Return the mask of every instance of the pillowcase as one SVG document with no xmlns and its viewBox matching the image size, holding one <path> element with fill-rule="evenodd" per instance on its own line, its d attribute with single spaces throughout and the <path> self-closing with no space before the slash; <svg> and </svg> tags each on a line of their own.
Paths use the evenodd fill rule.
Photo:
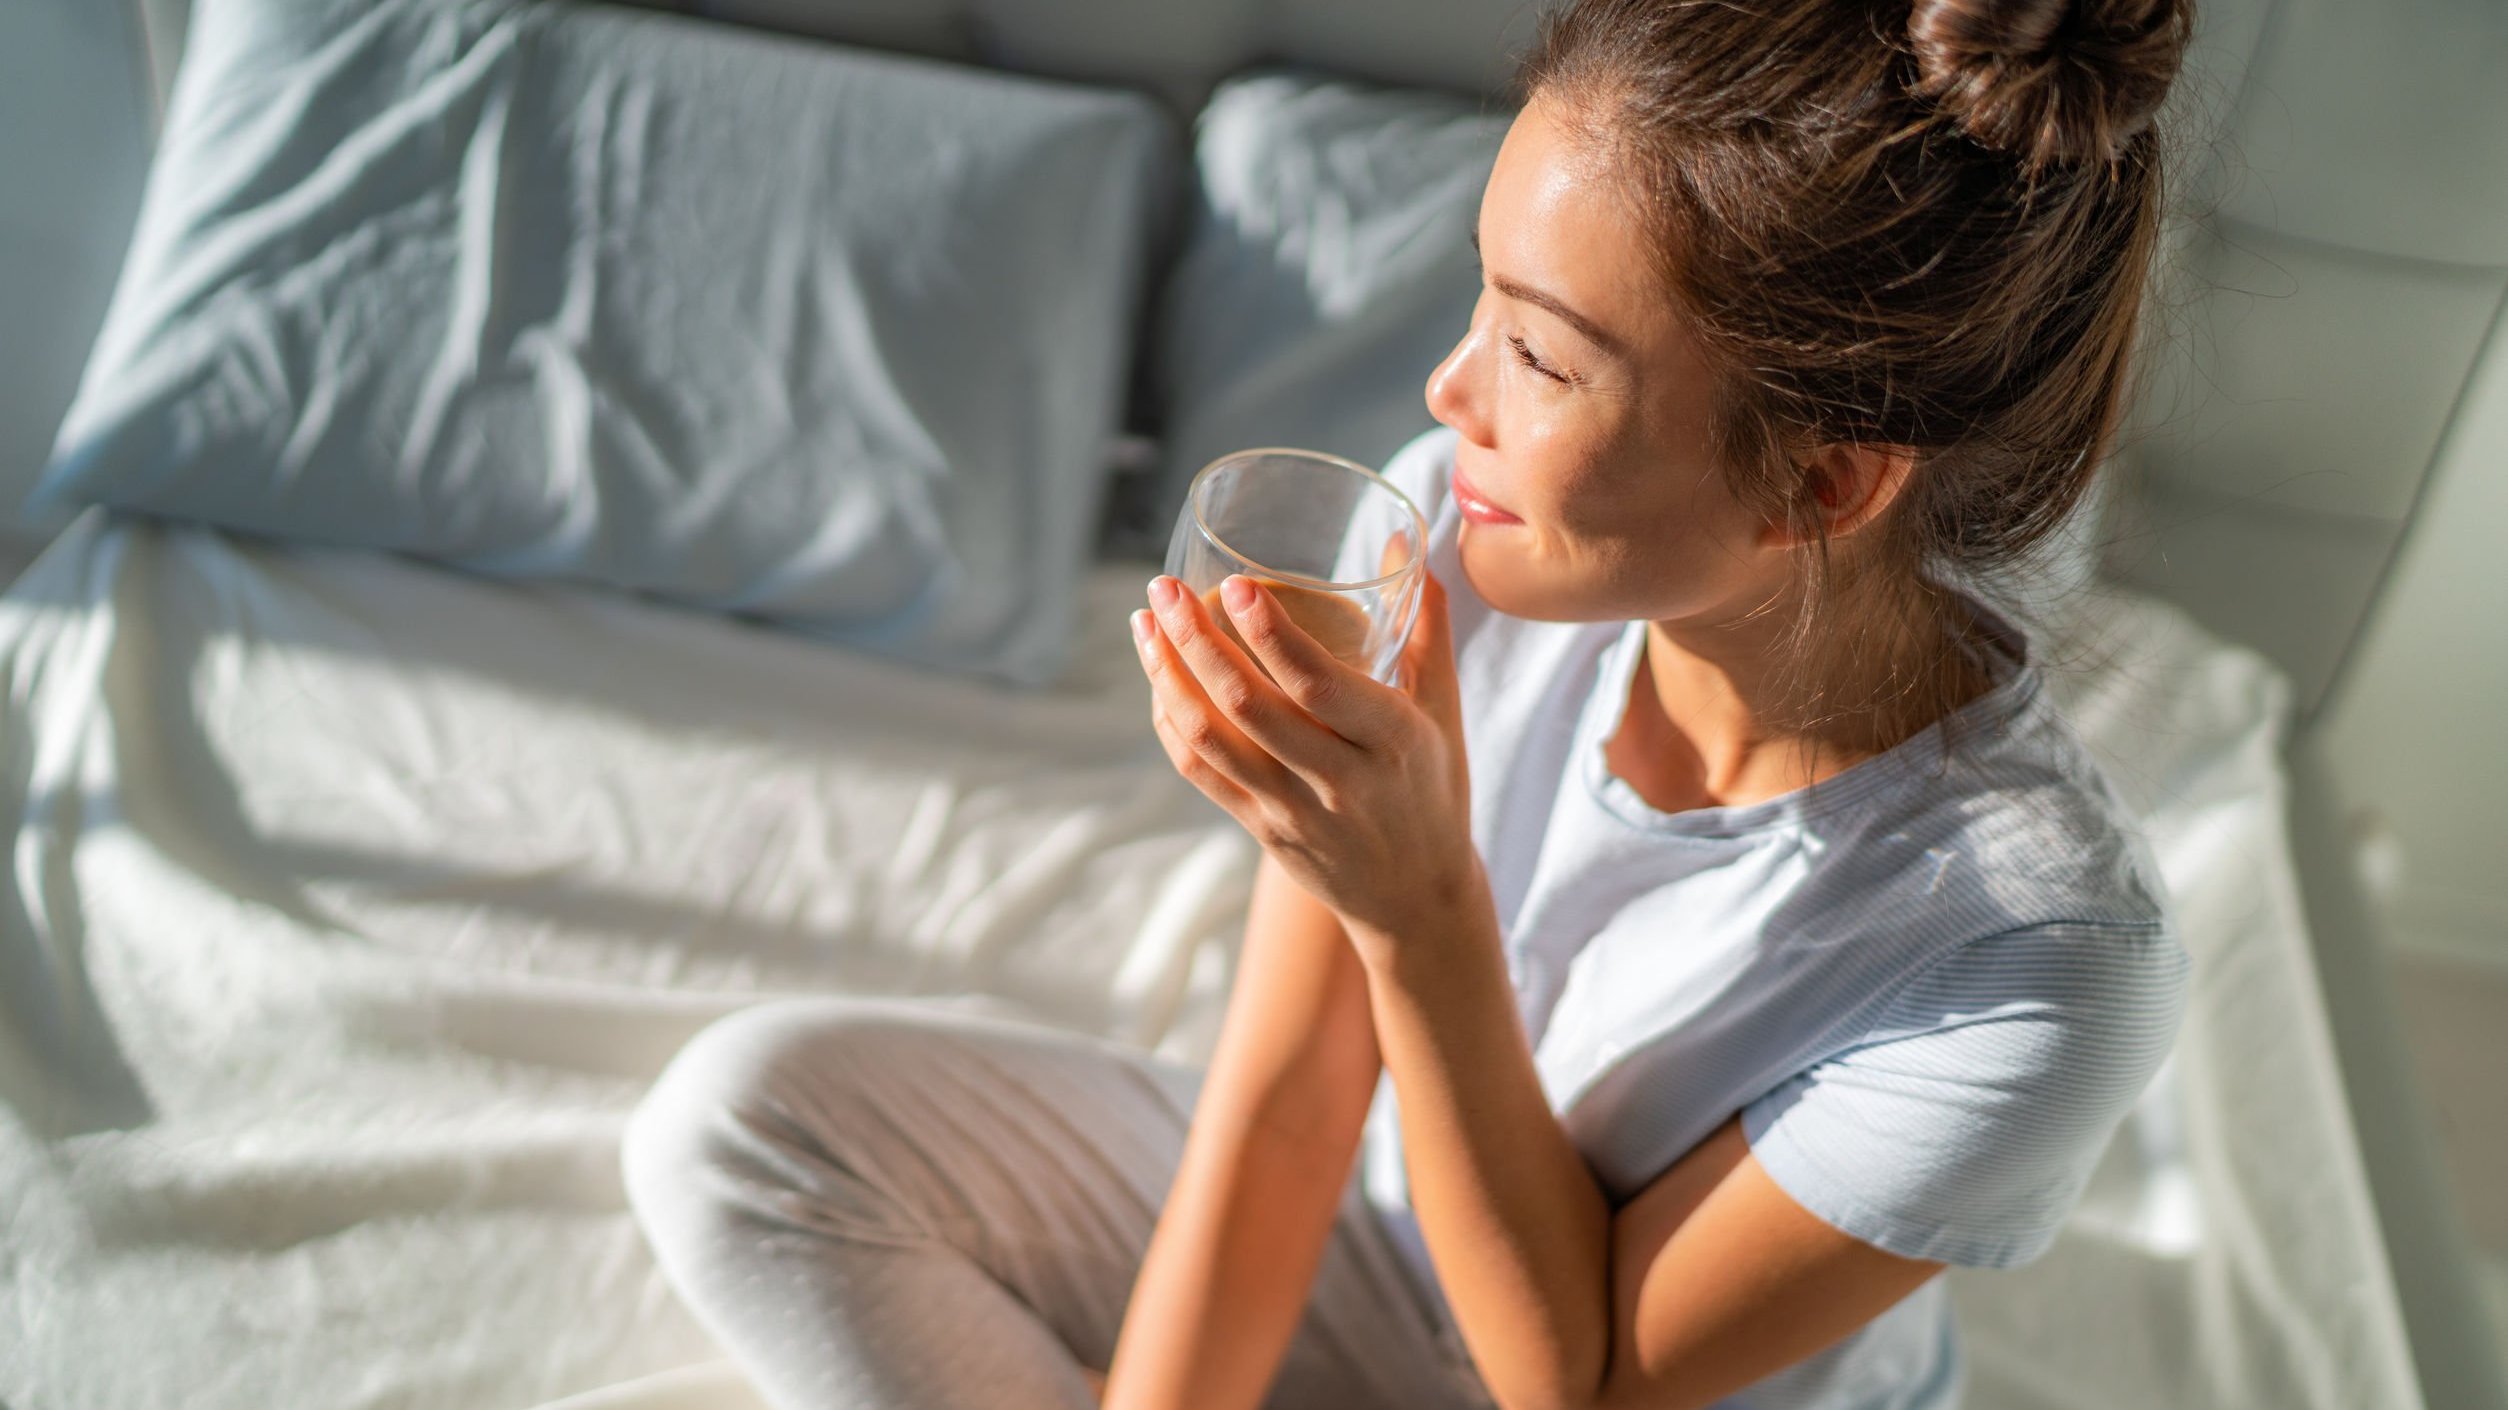
<svg viewBox="0 0 2508 1410">
<path fill-rule="evenodd" d="M 38 498 L 111 504 L 286 538 L 422 554 L 490 573 L 587 581 L 774 619 L 903 660 L 1041 686 L 1064 667 L 1077 587 L 1099 527 L 1151 242 L 1173 188 L 1172 123 L 1145 97 L 771 37 L 653 13 L 504 0 L 206 0 L 197 11 L 133 248 Z"/>
<path fill-rule="evenodd" d="M 1149 386 L 1164 448 L 1150 471 L 1121 485 L 1108 530 L 1108 551 L 1160 557 L 1192 475 L 1218 455 L 1253 446 L 1284 445 L 1334 452 L 1374 468 L 1434 422 L 1424 406 L 1425 379 L 1467 328 L 1481 285 L 1472 243 L 1481 193 L 1513 115 L 1461 98 L 1425 91 L 1377 88 L 1304 71 L 1273 70 L 1222 83 L 1195 122 L 1196 199 L 1183 249 L 1155 309 Z"/>
</svg>

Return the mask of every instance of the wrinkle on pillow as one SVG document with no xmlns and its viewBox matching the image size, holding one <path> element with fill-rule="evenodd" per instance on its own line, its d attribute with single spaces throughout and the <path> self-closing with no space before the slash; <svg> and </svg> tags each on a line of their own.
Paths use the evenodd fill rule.
<svg viewBox="0 0 2508 1410">
<path fill-rule="evenodd" d="M 204 0 L 197 12 L 132 251 L 38 500 L 116 505 L 270 536 L 423 555 L 491 574 L 585 581 L 765 618 L 908 661 L 1038 685 L 1059 675 L 1103 500 L 1151 243 L 1175 166 L 1171 126 L 1148 97 L 755 34 L 665 15 L 520 0 Z"/>
</svg>

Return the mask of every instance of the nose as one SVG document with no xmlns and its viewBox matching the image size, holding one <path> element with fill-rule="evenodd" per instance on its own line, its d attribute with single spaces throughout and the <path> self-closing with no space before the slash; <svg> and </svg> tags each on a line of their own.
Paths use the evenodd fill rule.
<svg viewBox="0 0 2508 1410">
<path fill-rule="evenodd" d="M 1480 320 L 1476 319 L 1428 378 L 1425 390 L 1426 406 L 1436 421 L 1456 430 L 1463 438 L 1483 447 L 1494 446 L 1494 429 L 1487 400 L 1485 340 Z"/>
</svg>

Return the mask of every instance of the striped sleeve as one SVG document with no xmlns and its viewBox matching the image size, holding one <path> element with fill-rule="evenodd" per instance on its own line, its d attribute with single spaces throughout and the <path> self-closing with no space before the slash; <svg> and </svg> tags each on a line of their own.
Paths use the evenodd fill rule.
<svg viewBox="0 0 2508 1410">
<path fill-rule="evenodd" d="M 1743 1109 L 1744 1132 L 1762 1168 L 1799 1204 L 1842 1231 L 1892 1253 L 1968 1266 L 2013 1267 L 2035 1260 L 2051 1244 L 2108 1140 L 2167 1056 L 2183 1013 L 2189 958 L 2168 928 L 2061 923 L 2029 927 L 1965 943 L 1921 971 L 1889 1001 L 1863 1039 L 1779 1084 Z"/>
</svg>

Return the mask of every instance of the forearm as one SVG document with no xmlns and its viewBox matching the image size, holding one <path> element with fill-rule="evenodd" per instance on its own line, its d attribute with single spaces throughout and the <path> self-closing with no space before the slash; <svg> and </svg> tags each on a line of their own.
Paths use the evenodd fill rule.
<svg viewBox="0 0 2508 1410">
<path fill-rule="evenodd" d="M 1522 1028 L 1493 917 L 1473 912 L 1370 947 L 1393 969 L 1370 974 L 1370 995 L 1379 1047 L 1396 1089 L 1412 1203 L 1442 1287 L 1483 1380 L 1505 1410 L 1576 1410 L 1601 1382 L 1610 1349 L 1610 1210 L 1604 1194 L 1547 1102 Z"/>
<path fill-rule="evenodd" d="M 1243 1117 L 1207 1109 L 1199 1112 L 1126 1310 L 1106 1386 L 1105 1410 L 1255 1410 L 1263 1401 L 1302 1317 L 1357 1149 L 1358 1126 L 1345 1121 L 1319 1128 L 1299 1109 Z"/>
</svg>

